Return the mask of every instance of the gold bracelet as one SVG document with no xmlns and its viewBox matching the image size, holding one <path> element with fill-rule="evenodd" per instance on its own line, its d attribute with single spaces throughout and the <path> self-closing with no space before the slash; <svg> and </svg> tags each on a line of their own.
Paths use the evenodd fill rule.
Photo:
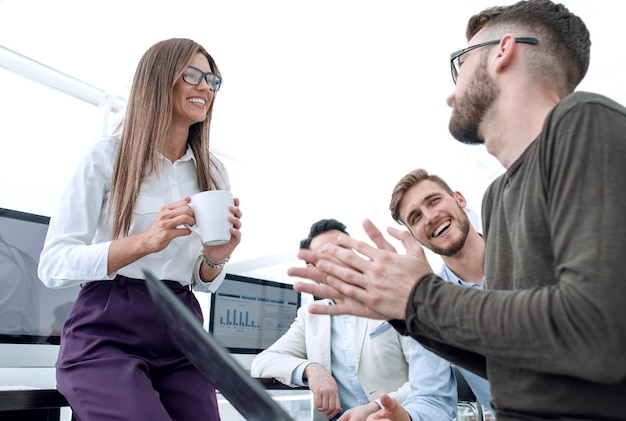
<svg viewBox="0 0 626 421">
<path fill-rule="evenodd" d="M 202 258 L 203 256 L 203 261 L 210 267 L 214 269 L 220 269 L 229 261 L 230 257 L 230 255 L 225 258 L 222 262 L 218 263 L 214 263 L 209 260 L 203 252 Z"/>
</svg>

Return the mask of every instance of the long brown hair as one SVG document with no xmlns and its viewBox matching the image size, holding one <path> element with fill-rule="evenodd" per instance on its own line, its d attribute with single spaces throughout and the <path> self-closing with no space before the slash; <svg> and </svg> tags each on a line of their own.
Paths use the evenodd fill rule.
<svg viewBox="0 0 626 421">
<path fill-rule="evenodd" d="M 190 39 L 174 38 L 158 42 L 145 52 L 137 67 L 132 86 L 124 119 L 118 128 L 117 132 L 121 131 L 119 151 L 115 163 L 111 184 L 110 203 L 107 217 L 112 221 L 112 232 L 113 238 L 128 234 L 135 203 L 142 183 L 150 173 L 160 171 L 161 162 L 159 158 L 160 151 L 165 150 L 173 109 L 173 91 L 174 85 L 196 53 L 201 53 L 207 58 L 212 72 L 220 76 L 219 69 L 211 56 L 201 45 Z M 209 151 L 210 126 L 215 99 L 214 95 L 205 120 L 190 126 L 187 142 L 196 158 L 198 184 L 201 191 L 216 189 L 221 187 L 216 176 L 218 171 L 215 158 Z"/>
</svg>

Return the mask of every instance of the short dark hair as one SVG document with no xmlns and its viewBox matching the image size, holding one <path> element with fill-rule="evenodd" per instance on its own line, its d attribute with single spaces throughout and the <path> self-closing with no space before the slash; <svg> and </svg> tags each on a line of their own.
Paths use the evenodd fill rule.
<svg viewBox="0 0 626 421">
<path fill-rule="evenodd" d="M 300 241 L 300 249 L 310 249 L 310 244 L 312 239 L 317 236 L 326 232 L 333 230 L 337 230 L 349 235 L 346 226 L 342 223 L 335 219 L 322 219 L 312 224 L 308 236 L 304 239 Z"/>
<path fill-rule="evenodd" d="M 508 6 L 499 6 L 488 8 L 470 18 L 466 30 L 466 36 L 468 41 L 481 30 L 488 27 L 494 29 L 494 37 L 503 35 L 506 31 L 517 30 L 516 36 L 531 36 L 539 39 L 539 47 L 528 48 L 529 56 L 536 58 L 531 62 L 533 74 L 545 84 L 552 87 L 556 86 L 562 97 L 572 92 L 584 77 L 589 67 L 591 42 L 589 32 L 581 18 L 573 14 L 562 4 L 557 4 L 549 0 L 523 0 Z"/>
</svg>

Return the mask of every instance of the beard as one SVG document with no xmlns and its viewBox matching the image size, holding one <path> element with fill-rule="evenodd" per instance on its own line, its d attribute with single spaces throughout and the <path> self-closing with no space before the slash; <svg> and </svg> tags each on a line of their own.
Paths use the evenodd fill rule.
<svg viewBox="0 0 626 421">
<path fill-rule="evenodd" d="M 485 55 L 466 89 L 464 95 L 452 97 L 452 102 L 453 112 L 449 124 L 449 130 L 453 137 L 462 143 L 470 145 L 484 144 L 484 140 L 478 133 L 479 127 L 483 120 L 486 113 L 495 101 L 499 94 L 499 90 L 488 74 L 486 68 L 486 60 L 487 56 Z"/>
<path fill-rule="evenodd" d="M 433 246 L 428 247 L 432 251 L 437 254 L 448 257 L 456 255 L 464 246 L 465 243 L 468 236 L 470 225 L 469 220 L 466 216 L 465 218 L 459 218 L 458 220 L 461 233 L 460 237 L 451 244 L 444 248 Z M 466 213 L 461 210 L 464 214 Z"/>
</svg>

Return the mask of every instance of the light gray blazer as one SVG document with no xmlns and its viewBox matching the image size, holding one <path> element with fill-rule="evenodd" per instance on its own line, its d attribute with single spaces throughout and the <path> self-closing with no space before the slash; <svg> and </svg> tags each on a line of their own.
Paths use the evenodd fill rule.
<svg viewBox="0 0 626 421">
<path fill-rule="evenodd" d="M 408 379 L 409 363 L 409 338 L 401 335 L 385 321 L 356 317 L 354 337 L 354 349 L 358 376 L 363 389 L 371 402 L 377 399 L 381 393 L 387 393 L 402 403 L 411 391 Z M 286 333 L 267 349 L 257 355 L 251 364 L 251 376 L 256 377 L 273 377 L 282 383 L 292 387 L 297 386 L 291 382 L 293 372 L 302 362 L 314 362 L 320 364 L 330 373 L 331 369 L 331 323 L 330 316 L 313 314 L 308 311 L 308 306 L 304 306 L 299 309 L 296 318 Z M 315 303 L 328 302 L 328 300 L 320 300 Z"/>
</svg>

